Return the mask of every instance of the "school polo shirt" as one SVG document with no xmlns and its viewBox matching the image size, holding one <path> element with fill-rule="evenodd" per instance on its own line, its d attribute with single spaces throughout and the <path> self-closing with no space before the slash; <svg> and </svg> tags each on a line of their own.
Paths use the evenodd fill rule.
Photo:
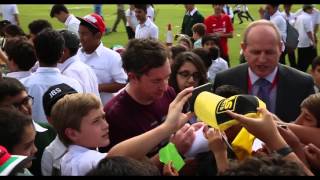
<svg viewBox="0 0 320 180">
<path fill-rule="evenodd" d="M 158 39 L 159 30 L 157 26 L 148 18 L 147 19 L 143 24 L 138 24 L 136 28 L 135 34 L 135 38 L 138 39 L 149 38 L 153 38 Z"/>
<path fill-rule="evenodd" d="M 60 70 L 57 68 L 39 67 L 32 75 L 26 78 L 21 79 L 22 84 L 23 83 L 27 90 L 29 95 L 31 95 L 34 99 L 34 101 L 32 107 L 32 119 L 33 119 L 37 122 L 47 122 L 47 119 L 44 112 L 43 107 L 43 103 L 42 99 L 44 92 L 46 92 L 47 91 L 49 87 L 59 84 L 64 83 L 70 86 L 76 90 L 78 92 L 83 92 L 82 88 L 78 81 L 76 81 L 76 80 L 61 74 Z"/>
<path fill-rule="evenodd" d="M 99 46 L 98 47 L 94 52 L 90 54 L 86 54 L 81 47 L 78 52 L 80 59 L 80 60 L 92 68 L 95 73 L 98 80 L 98 84 L 106 84 L 116 82 L 122 84 L 126 84 L 127 79 L 127 75 L 122 67 L 122 63 L 121 56 L 116 52 L 108 48 L 104 47 L 102 43 L 101 42 Z M 100 97 L 103 104 L 104 106 L 113 96 L 113 94 L 111 93 L 104 92 L 100 92 Z"/>
<path fill-rule="evenodd" d="M 11 72 L 6 74 L 7 77 L 15 78 L 19 80 L 27 77 L 31 75 L 31 72 L 29 71 L 20 71 L 16 72 Z"/>
<path fill-rule="evenodd" d="M 109 131 L 110 145 L 107 147 L 110 148 L 120 142 L 130 138 L 144 133 L 160 125 L 165 119 L 168 112 L 169 105 L 175 98 L 176 94 L 172 88 L 169 86 L 167 90 L 162 97 L 156 100 L 150 105 L 143 105 L 134 100 L 127 92 L 126 90 L 121 91 L 118 95 L 113 98 L 104 108 L 106 115 L 106 119 L 109 124 Z"/>
<path fill-rule="evenodd" d="M 98 89 L 98 81 L 96 76 L 93 70 L 87 65 L 80 60 L 78 55 L 75 55 L 66 60 L 63 64 L 58 64 L 58 67 L 62 74 L 68 77 L 70 77 L 78 81 L 82 87 L 84 93 L 91 93 L 95 94 L 100 100 L 100 95 Z"/>
<path fill-rule="evenodd" d="M 295 28 L 298 30 L 299 36 L 298 48 L 304 48 L 312 46 L 312 40 L 308 37 L 307 32 L 312 32 L 313 34 L 313 28 L 312 19 L 311 15 L 305 12 L 302 12 L 302 14 L 298 16 L 298 17 L 295 23 Z"/>
<path fill-rule="evenodd" d="M 56 137 L 45 149 L 42 156 L 41 163 L 41 171 L 43 176 L 61 175 L 59 174 L 61 174 L 60 163 L 61 165 L 61 160 L 63 156 L 67 151 L 67 147 L 62 143 L 58 136 L 56 136 Z"/>
<path fill-rule="evenodd" d="M 207 28 L 207 33 L 214 33 L 219 32 L 228 33 L 233 32 L 233 27 L 229 16 L 224 14 L 222 14 L 218 16 L 213 15 L 206 18 L 204 22 Z M 227 39 L 226 37 L 221 37 L 220 40 L 220 46 L 222 49 L 221 53 L 225 56 L 229 55 L 228 54 L 228 50 Z"/>
<path fill-rule="evenodd" d="M 85 175 L 91 170 L 97 166 L 99 162 L 107 156 L 107 153 L 103 153 L 80 146 L 76 145 L 70 145 L 68 148 L 68 152 L 62 157 L 61 164 L 61 175 L 64 176 L 83 176 Z"/>
<path fill-rule="evenodd" d="M 275 25 L 278 27 L 281 37 L 281 40 L 284 42 L 286 42 L 287 34 L 287 27 L 285 18 L 281 15 L 280 11 L 279 10 L 274 13 L 274 14 L 270 16 L 270 21 Z"/>
<path fill-rule="evenodd" d="M 67 30 L 74 32 L 78 35 L 78 31 L 80 23 L 80 19 L 79 21 L 73 14 L 70 14 L 66 20 L 65 23 L 64 23 Z"/>
<path fill-rule="evenodd" d="M 11 22 L 12 24 L 17 25 L 17 22 L 14 15 L 19 14 L 19 12 L 16 4 L 3 4 L 5 5 L 0 5 L 0 10 L 2 14 L 2 18 L 3 20 L 7 20 Z"/>
</svg>

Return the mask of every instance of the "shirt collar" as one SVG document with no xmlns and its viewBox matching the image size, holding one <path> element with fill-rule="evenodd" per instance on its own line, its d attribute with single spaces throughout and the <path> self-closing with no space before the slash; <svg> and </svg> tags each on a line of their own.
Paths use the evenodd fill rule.
<svg viewBox="0 0 320 180">
<path fill-rule="evenodd" d="M 104 47 L 102 42 L 101 41 L 99 45 L 94 52 L 90 54 L 86 54 L 83 49 L 82 47 L 80 50 L 83 54 L 84 54 L 89 56 L 93 54 L 96 54 L 97 56 L 101 56 L 103 52 L 103 47 Z"/>
<path fill-rule="evenodd" d="M 67 148 L 66 147 L 59 138 L 58 135 L 57 135 L 53 142 L 55 143 L 53 147 L 52 145 L 53 149 L 53 159 L 57 160 L 61 158 L 67 151 Z"/>
<path fill-rule="evenodd" d="M 142 27 L 147 26 L 147 27 L 151 25 L 151 21 L 148 17 L 147 20 L 142 24 L 139 25 Z"/>
<path fill-rule="evenodd" d="M 59 63 L 57 67 L 58 67 L 61 72 L 65 71 L 67 68 L 68 67 L 74 62 L 77 60 L 77 55 L 75 55 L 69 58 L 63 63 Z"/>
<path fill-rule="evenodd" d="M 74 15 L 70 14 L 67 18 L 65 22 L 63 23 L 67 26 L 68 25 L 73 17 L 72 16 Z"/>
<path fill-rule="evenodd" d="M 41 126 L 34 121 L 33 120 L 33 124 L 37 133 L 38 131 L 39 133 L 47 131 L 48 129 L 45 128 Z"/>
<path fill-rule="evenodd" d="M 197 10 L 197 8 L 195 8 L 191 11 L 187 11 L 187 13 L 186 14 L 191 16 L 195 15 L 194 14 Z"/>
<path fill-rule="evenodd" d="M 273 18 L 277 16 L 282 14 L 280 12 L 278 9 L 274 14 L 269 17 Z"/>
<path fill-rule="evenodd" d="M 256 84 L 254 83 L 259 79 L 261 78 L 255 74 L 251 69 L 249 66 L 248 71 L 249 77 L 251 81 L 252 84 Z M 264 79 L 268 80 L 270 83 L 274 83 L 273 82 L 276 76 L 278 69 L 278 67 L 276 67 L 273 71 L 273 72 L 266 76 Z"/>
<path fill-rule="evenodd" d="M 16 79 L 23 78 L 27 77 L 31 75 L 31 72 L 29 71 L 19 71 L 17 72 L 13 72 L 7 73 L 7 76 L 9 77 L 18 78 Z"/>
<path fill-rule="evenodd" d="M 56 67 L 38 67 L 36 71 L 36 73 L 59 73 L 60 74 L 61 73 L 59 69 Z"/>
</svg>

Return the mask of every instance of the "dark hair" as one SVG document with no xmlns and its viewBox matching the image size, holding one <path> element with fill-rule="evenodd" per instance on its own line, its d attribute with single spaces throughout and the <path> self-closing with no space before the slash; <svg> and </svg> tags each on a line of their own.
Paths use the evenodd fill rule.
<svg viewBox="0 0 320 180">
<path fill-rule="evenodd" d="M 320 125 L 320 113 L 319 109 L 320 105 L 320 93 L 315 93 L 317 94 L 313 94 L 304 99 L 301 104 L 300 107 L 306 108 L 316 119 L 317 121 L 317 126 L 319 129 Z"/>
<path fill-rule="evenodd" d="M 12 107 L 11 108 L 7 107 L 5 108 L 0 108 L 0 144 L 5 147 L 6 147 L 9 152 L 12 153 L 14 146 L 15 146 L 20 143 L 20 142 L 25 131 L 24 128 L 29 125 L 32 124 L 32 120 L 30 116 L 27 116 L 20 112 L 16 109 Z"/>
<path fill-rule="evenodd" d="M 101 160 L 97 166 L 97 167 L 93 169 L 85 175 L 88 176 L 159 176 L 161 175 L 159 169 L 154 165 L 151 162 L 141 161 L 136 160 L 129 157 L 117 156 L 113 156 L 115 157 L 107 157 Z"/>
<path fill-rule="evenodd" d="M 199 34 L 199 36 L 203 37 L 204 36 L 206 32 L 206 28 L 205 24 L 201 23 L 197 23 L 193 25 L 192 30 L 194 32 Z"/>
<path fill-rule="evenodd" d="M 142 76 L 144 74 L 148 73 L 150 69 L 157 68 L 162 66 L 166 63 L 168 56 L 168 51 L 166 47 L 156 39 L 133 39 L 131 40 L 130 40 L 126 48 L 126 49 L 122 55 L 123 67 L 126 72 L 131 72 L 135 73 L 138 77 Z"/>
<path fill-rule="evenodd" d="M 199 72 L 201 76 L 200 75 L 199 85 L 205 84 L 207 81 L 207 75 L 204 64 L 199 56 L 192 52 L 183 52 L 178 55 L 171 66 L 171 72 L 169 80 L 169 85 L 173 87 L 176 92 L 177 93 L 181 91 L 178 86 L 176 79 L 178 71 L 182 65 L 183 65 L 187 62 L 189 62 L 193 64 Z"/>
<path fill-rule="evenodd" d="M 31 69 L 33 67 L 37 60 L 35 52 L 33 45 L 26 40 L 24 39 L 18 38 L 14 38 L 8 40 L 5 45 L 4 50 L 5 51 L 7 55 L 9 60 L 13 60 L 16 65 L 18 66 L 19 70 L 23 71 L 27 71 Z"/>
<path fill-rule="evenodd" d="M 53 5 L 53 6 L 50 13 L 50 17 L 53 18 L 55 14 L 59 14 L 61 11 L 66 13 L 69 14 L 69 12 L 67 8 L 62 4 L 57 4 Z"/>
<path fill-rule="evenodd" d="M 13 24 L 9 24 L 11 25 L 7 25 L 4 29 L 4 33 L 8 34 L 13 37 L 20 36 L 25 36 L 25 34 L 23 30 L 18 26 Z"/>
<path fill-rule="evenodd" d="M 269 155 L 267 156 L 262 156 L 252 157 L 244 160 L 239 163 L 235 162 L 231 162 L 230 164 L 230 168 L 224 172 L 219 175 L 230 176 L 304 176 L 306 175 L 302 168 L 296 163 L 292 161 L 284 159 L 278 155 Z"/>
<path fill-rule="evenodd" d="M 176 56 L 181 53 L 187 51 L 187 48 L 184 46 L 180 45 L 176 45 L 174 46 L 173 46 L 170 48 L 171 52 L 171 58 L 174 59 L 175 59 Z"/>
<path fill-rule="evenodd" d="M 317 66 L 320 66 L 320 56 L 318 56 L 314 58 L 312 62 L 312 70 L 315 70 Z"/>
<path fill-rule="evenodd" d="M 147 13 L 147 5 L 145 4 L 134 4 L 134 7 L 138 9 L 140 9 Z"/>
<path fill-rule="evenodd" d="M 30 33 L 34 34 L 35 35 L 36 35 L 43 30 L 47 28 L 48 28 L 52 29 L 52 25 L 46 20 L 40 19 L 39 20 L 35 20 L 31 22 L 28 26 Z"/>
<path fill-rule="evenodd" d="M 46 29 L 42 31 L 35 37 L 34 41 L 34 45 L 39 62 L 49 66 L 57 64 L 60 58 L 61 58 L 65 43 L 63 38 L 61 34 L 58 32 L 54 30 L 50 29 Z"/>
<path fill-rule="evenodd" d="M 216 88 L 214 93 L 218 95 L 223 97 L 228 98 L 232 96 L 240 94 L 244 94 L 244 92 L 239 88 L 235 86 L 231 85 L 222 85 Z"/>
<path fill-rule="evenodd" d="M 208 49 L 204 48 L 195 48 L 197 49 L 193 49 L 192 52 L 196 54 L 200 57 L 204 64 L 207 70 L 208 68 L 209 70 L 209 66 L 210 67 L 212 63 L 212 59 L 210 55 L 210 51 Z"/>
<path fill-rule="evenodd" d="M 4 36 L 5 35 L 4 32 L 4 28 L 9 25 L 11 24 L 11 22 L 7 20 L 1 20 L 0 23 L 0 36 Z"/>
<path fill-rule="evenodd" d="M 26 91 L 26 89 L 22 83 L 18 80 L 14 78 L 8 77 L 3 77 L 0 81 L 0 103 L 1 103 L 9 96 L 15 96 L 22 92 L 22 91 Z"/>
<path fill-rule="evenodd" d="M 220 40 L 219 37 L 214 35 L 204 35 L 206 36 L 202 37 L 202 43 L 201 41 L 203 47 L 207 41 L 214 41 L 214 42 L 218 47 L 220 43 L 219 44 Z"/>
</svg>

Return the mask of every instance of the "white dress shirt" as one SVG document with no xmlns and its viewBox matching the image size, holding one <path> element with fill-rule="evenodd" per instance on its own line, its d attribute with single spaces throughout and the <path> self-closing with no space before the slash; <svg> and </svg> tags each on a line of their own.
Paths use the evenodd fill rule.
<svg viewBox="0 0 320 180">
<path fill-rule="evenodd" d="M 278 10 L 271 16 L 270 17 L 270 21 L 277 26 L 280 32 L 282 42 L 286 42 L 287 34 L 287 30 L 286 21 L 285 19 L 281 14 L 279 10 Z"/>
<path fill-rule="evenodd" d="M 127 79 L 127 75 L 122 67 L 122 63 L 121 56 L 116 52 L 108 48 L 104 47 L 102 42 L 94 52 L 90 54 L 86 54 L 81 47 L 78 52 L 80 59 L 80 60 L 91 67 L 95 73 L 99 84 L 106 84 L 115 82 L 118 83 L 122 84 L 126 84 Z M 113 93 L 100 92 L 101 102 L 102 100 L 103 106 L 104 105 L 113 97 Z"/>
<path fill-rule="evenodd" d="M 64 83 L 70 86 L 80 93 L 83 92 L 82 88 L 79 82 L 74 79 L 71 78 L 61 74 L 60 70 L 57 68 L 39 67 L 35 73 L 34 73 L 30 76 L 26 78 L 21 79 L 22 84 L 23 83 L 27 90 L 29 95 L 30 95 L 34 98 L 34 102 L 32 106 L 32 118 L 37 122 L 47 122 L 47 119 L 44 113 L 42 97 L 43 97 L 44 92 L 46 92 L 51 86 L 59 84 Z"/>
<path fill-rule="evenodd" d="M 6 20 L 7 20 L 11 22 L 12 24 L 17 25 L 17 20 L 16 22 L 15 15 L 18 14 L 19 14 L 19 12 L 16 4 L 3 4 L 5 5 L 1 5 L 0 10 L 2 14 L 3 18 L 1 19 Z"/>
<path fill-rule="evenodd" d="M 99 162 L 107 156 L 107 153 L 103 153 L 80 146 L 76 145 L 70 145 L 68 149 L 68 151 L 63 157 L 61 161 L 61 175 L 64 176 L 83 176 L 89 172 L 91 170 L 96 167 Z"/>
<path fill-rule="evenodd" d="M 63 63 L 62 64 L 58 64 L 58 67 L 62 74 L 68 77 L 70 77 L 78 81 L 82 87 L 84 93 L 91 93 L 95 94 L 100 100 L 100 96 L 98 88 L 98 81 L 94 71 L 92 70 L 93 69 L 81 61 L 78 55 L 76 54 L 68 59 Z"/>
<path fill-rule="evenodd" d="M 45 149 L 42 156 L 41 163 L 41 171 L 43 176 L 52 176 L 53 168 L 61 173 L 60 164 L 61 164 L 61 160 L 63 156 L 67 151 L 67 147 L 62 143 L 58 136 L 56 136 L 56 137 Z"/>
<path fill-rule="evenodd" d="M 296 21 L 295 23 L 295 27 L 298 31 L 299 33 L 299 37 L 298 48 L 303 48 L 312 46 L 313 44 L 312 40 L 311 40 L 307 34 L 308 32 L 312 32 L 313 34 L 313 28 L 312 19 L 311 15 L 305 12 L 302 12 L 301 15 L 298 16 Z"/>
<path fill-rule="evenodd" d="M 136 28 L 135 34 L 135 38 L 137 39 L 148 38 L 153 38 L 158 39 L 158 35 L 159 31 L 157 26 L 148 18 L 147 19 L 143 24 L 138 24 Z"/>
<path fill-rule="evenodd" d="M 28 77 L 32 74 L 31 73 L 30 71 L 19 71 L 17 72 L 11 72 L 6 74 L 7 77 L 10 77 L 15 78 L 19 80 L 23 79 L 24 78 Z"/>
<path fill-rule="evenodd" d="M 65 23 L 64 23 L 67 30 L 74 32 L 78 35 L 78 31 L 80 23 L 80 19 L 79 21 L 73 14 L 70 14 L 66 20 Z"/>
</svg>

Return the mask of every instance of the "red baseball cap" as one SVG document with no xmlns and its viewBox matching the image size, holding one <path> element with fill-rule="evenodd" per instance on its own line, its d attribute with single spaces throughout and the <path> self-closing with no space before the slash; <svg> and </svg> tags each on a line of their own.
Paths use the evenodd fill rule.
<svg viewBox="0 0 320 180">
<path fill-rule="evenodd" d="M 88 25 L 97 29 L 99 32 L 104 33 L 106 28 L 105 24 L 101 16 L 95 13 L 91 13 L 93 14 L 86 15 L 85 17 L 81 18 L 82 17 L 77 17 L 81 22 L 81 24 L 88 26 Z"/>
</svg>

